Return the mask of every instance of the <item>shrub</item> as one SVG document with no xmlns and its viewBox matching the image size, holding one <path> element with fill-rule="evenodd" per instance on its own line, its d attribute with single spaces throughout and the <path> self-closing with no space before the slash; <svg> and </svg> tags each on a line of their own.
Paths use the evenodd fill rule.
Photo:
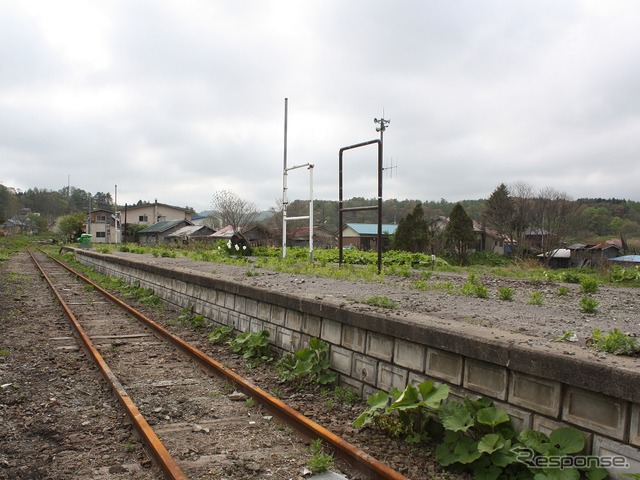
<svg viewBox="0 0 640 480">
<path fill-rule="evenodd" d="M 615 328 L 605 336 L 601 330 L 594 328 L 591 336 L 587 341 L 587 345 L 599 350 L 616 355 L 636 355 L 640 354 L 640 344 L 635 338 L 627 336 L 617 328 Z"/>
<path fill-rule="evenodd" d="M 395 308 L 397 306 L 397 302 L 394 301 L 385 296 L 373 296 L 366 299 L 364 303 L 374 306 L 391 309 Z"/>
<path fill-rule="evenodd" d="M 474 296 L 478 298 L 488 298 L 488 291 L 487 287 L 482 284 L 477 278 L 474 274 L 470 274 L 465 282 L 462 287 L 462 294 L 469 296 Z"/>
<path fill-rule="evenodd" d="M 599 288 L 598 281 L 594 278 L 588 277 L 584 277 L 580 282 L 580 289 L 582 293 L 587 294 L 593 294 L 597 292 Z"/>
<path fill-rule="evenodd" d="M 312 338 L 309 343 L 309 347 L 303 349 L 291 354 L 284 355 L 277 363 L 276 368 L 280 377 L 284 380 L 299 380 L 302 382 L 309 382 L 324 385 L 336 382 L 337 373 L 330 371 L 329 349 L 329 345 L 323 341 L 316 338 Z"/>
<path fill-rule="evenodd" d="M 580 299 L 579 303 L 581 312 L 585 313 L 594 314 L 597 312 L 597 307 L 599 306 L 599 302 L 587 295 L 585 295 Z"/>
<path fill-rule="evenodd" d="M 533 305 L 542 305 L 543 301 L 543 296 L 541 292 L 539 291 L 533 291 L 535 292 L 531 292 L 529 299 L 528 304 Z"/>
<path fill-rule="evenodd" d="M 501 300 L 508 301 L 512 301 L 515 294 L 515 290 L 511 288 L 507 287 L 499 287 L 498 290 L 498 298 Z"/>
</svg>

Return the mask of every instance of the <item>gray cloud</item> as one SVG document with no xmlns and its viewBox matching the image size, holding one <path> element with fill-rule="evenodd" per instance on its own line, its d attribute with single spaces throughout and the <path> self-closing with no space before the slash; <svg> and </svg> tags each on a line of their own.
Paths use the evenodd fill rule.
<svg viewBox="0 0 640 480">
<path fill-rule="evenodd" d="M 337 199 L 339 148 L 377 137 L 372 119 L 383 114 L 392 121 L 385 135 L 385 163 L 398 165 L 393 175 L 384 175 L 384 197 L 455 200 L 487 197 L 500 182 L 526 181 L 537 188 L 554 187 L 574 197 L 594 196 L 639 199 L 637 156 L 640 145 L 640 69 L 635 58 L 640 41 L 640 5 L 632 0 L 601 2 L 576 0 L 507 2 L 503 0 L 442 2 L 324 1 L 159 2 L 131 1 L 77 3 L 9 0 L 0 5 L 0 181 L 13 187 L 61 189 L 71 174 L 71 184 L 88 191 L 112 191 L 117 183 L 120 203 L 151 199 L 207 210 L 215 191 L 226 187 L 266 209 L 282 194 L 284 97 L 289 97 L 289 165 L 313 163 L 315 198 Z M 348 155 L 348 192 L 355 196 L 375 196 L 375 151 L 366 150 Z M 308 173 L 291 172 L 289 198 L 308 196 Z"/>
</svg>

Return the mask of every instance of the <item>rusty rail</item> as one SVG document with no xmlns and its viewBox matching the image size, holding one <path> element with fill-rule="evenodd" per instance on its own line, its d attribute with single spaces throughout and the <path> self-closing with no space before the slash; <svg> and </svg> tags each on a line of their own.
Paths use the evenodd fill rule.
<svg viewBox="0 0 640 480">
<path fill-rule="evenodd" d="M 110 384 L 133 424 L 149 448 L 150 452 L 164 472 L 167 478 L 173 480 L 187 480 L 186 476 L 155 433 L 137 407 L 133 402 L 122 385 L 106 363 L 87 334 L 65 302 L 33 254 L 29 251 L 30 256 L 56 297 L 61 306 L 70 320 L 74 329 L 81 341 L 86 351 L 96 364 L 105 378 Z M 52 259 L 73 273 L 77 274 L 60 262 Z"/>
<path fill-rule="evenodd" d="M 408 480 L 405 476 L 364 452 L 360 449 L 298 412 L 267 392 L 261 389 L 196 348 L 183 341 L 149 318 L 96 284 L 61 261 L 49 256 L 49 258 L 89 285 L 149 327 L 159 336 L 173 344 L 208 370 L 232 382 L 244 393 L 255 398 L 261 403 L 273 414 L 294 428 L 301 434 L 308 438 L 319 438 L 331 445 L 339 456 L 352 463 L 352 466 L 373 479 Z M 137 424 L 138 419 L 131 418 Z M 62 304 L 62 299 L 56 294 Z M 185 477 L 169 477 L 173 478 L 187 478 Z"/>
</svg>

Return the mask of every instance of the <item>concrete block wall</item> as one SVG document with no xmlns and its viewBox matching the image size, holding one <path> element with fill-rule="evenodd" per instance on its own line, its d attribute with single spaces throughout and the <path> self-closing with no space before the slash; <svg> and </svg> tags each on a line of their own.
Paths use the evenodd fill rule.
<svg viewBox="0 0 640 480">
<path fill-rule="evenodd" d="M 331 346 L 330 357 L 332 368 L 339 373 L 341 383 L 362 396 L 396 387 L 402 390 L 408 382 L 417 383 L 429 379 L 449 384 L 452 398 L 488 396 L 511 415 L 515 426 L 549 432 L 560 426 L 574 426 L 584 432 L 589 451 L 596 455 L 625 456 L 633 472 L 640 472 L 640 369 L 607 367 L 589 357 L 580 357 L 530 345 L 525 337 L 505 332 L 498 333 L 472 325 L 451 325 L 435 317 L 408 315 L 403 317 L 364 313 L 352 310 L 330 300 L 319 301 L 265 290 L 219 279 L 210 274 L 202 274 L 134 259 L 76 249 L 77 259 L 104 274 L 131 282 L 138 281 L 144 288 L 152 288 L 157 296 L 179 308 L 192 307 L 214 324 L 231 325 L 240 331 L 268 329 L 274 346 L 284 352 L 292 352 L 307 346 L 310 338 L 319 337 Z"/>
</svg>

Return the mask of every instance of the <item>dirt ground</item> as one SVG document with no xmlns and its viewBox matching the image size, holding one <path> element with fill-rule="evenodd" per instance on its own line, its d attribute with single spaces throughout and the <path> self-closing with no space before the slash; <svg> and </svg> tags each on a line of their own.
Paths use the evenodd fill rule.
<svg viewBox="0 0 640 480">
<path fill-rule="evenodd" d="M 67 321 L 30 267 L 25 256 L 18 255 L 0 265 L 0 479 L 126 478 L 149 479 L 162 477 L 146 456 L 143 448 L 95 369 L 87 365 L 82 351 L 57 352 L 50 338 L 69 335 Z M 464 276 L 436 273 L 419 289 L 413 288 L 414 279 L 386 276 L 383 281 L 361 283 L 271 272 L 249 266 L 241 267 L 192 261 L 185 258 L 157 258 L 147 255 L 146 261 L 203 272 L 275 291 L 288 292 L 316 300 L 333 298 L 351 308 L 397 316 L 413 313 L 425 315 L 425 321 L 435 321 L 464 326 L 470 324 L 495 332 L 508 331 L 523 335 L 532 345 L 581 353 L 606 363 L 616 363 L 631 368 L 640 367 L 640 358 L 617 357 L 587 349 L 585 342 L 594 327 L 607 332 L 615 327 L 631 335 L 640 336 L 640 290 L 602 287 L 593 296 L 600 303 L 596 314 L 581 314 L 578 302 L 582 296 L 578 285 L 564 284 L 570 291 L 565 297 L 557 294 L 559 284 L 531 282 L 483 276 L 479 279 L 488 289 L 488 298 L 483 299 L 452 293 L 466 281 Z M 284 401 L 329 429 L 405 474 L 409 478 L 450 479 L 463 477 L 445 472 L 433 460 L 431 446 L 416 448 L 403 442 L 353 428 L 352 421 L 365 408 L 362 402 L 350 403 L 334 398 L 319 390 L 300 391 L 279 382 L 272 368 L 268 366 L 246 370 L 241 359 L 210 343 L 206 338 L 207 332 L 190 330 L 176 324 L 177 312 L 148 312 L 175 333 L 187 338 L 212 357 L 248 376 L 263 389 L 274 392 Z M 371 296 L 383 296 L 397 303 L 392 310 L 365 304 Z M 513 301 L 498 300 L 498 287 L 510 287 L 516 292 Z M 576 333 L 576 342 L 552 342 L 569 330 Z M 529 305 L 530 294 L 535 291 L 542 294 L 542 305 Z"/>
</svg>

